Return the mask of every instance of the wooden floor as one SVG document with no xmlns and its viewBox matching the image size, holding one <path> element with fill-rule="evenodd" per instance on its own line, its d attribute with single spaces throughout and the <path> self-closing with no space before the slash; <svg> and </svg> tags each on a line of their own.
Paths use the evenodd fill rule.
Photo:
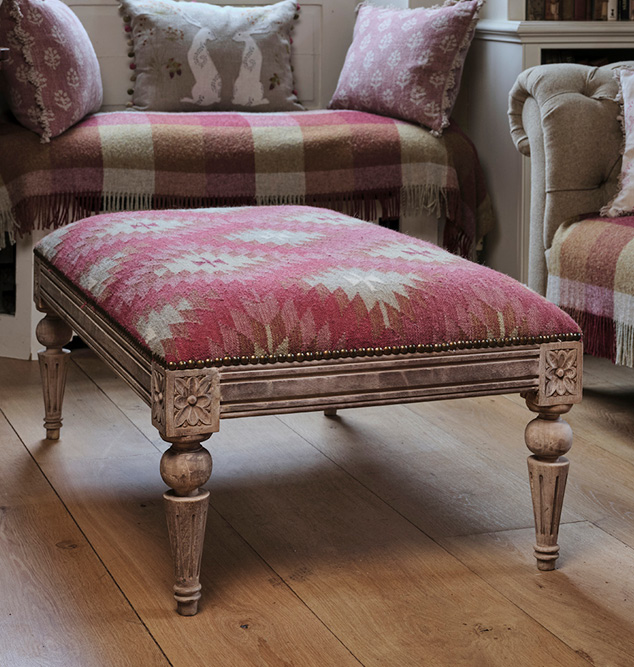
<svg viewBox="0 0 634 667">
<path fill-rule="evenodd" d="M 77 351 L 70 368 L 61 441 L 43 441 L 42 410 L 37 364 L 0 359 L 0 666 L 45 665 L 80 666 L 252 666 L 475 666 L 634 665 L 634 371 L 587 358 L 585 402 L 569 415 L 576 436 L 561 535 L 560 570 L 538 574 L 532 555 L 532 522 L 522 430 L 532 417 L 517 395 L 346 411 L 332 420 L 319 413 L 225 421 L 208 444 L 216 462 L 210 483 L 211 504 L 203 564 L 204 595 L 201 612 L 194 618 L 177 617 L 171 595 L 172 574 L 161 497 L 164 487 L 157 468 L 164 445 L 150 425 L 149 410 L 88 351 Z"/>
</svg>

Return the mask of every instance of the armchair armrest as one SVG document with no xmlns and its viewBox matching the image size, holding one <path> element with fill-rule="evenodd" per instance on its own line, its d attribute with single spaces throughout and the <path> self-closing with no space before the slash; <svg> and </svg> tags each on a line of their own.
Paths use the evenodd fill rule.
<svg viewBox="0 0 634 667">
<path fill-rule="evenodd" d="M 624 63 L 616 63 L 599 68 L 573 64 L 542 65 L 528 69 L 520 74 L 509 95 L 509 118 L 512 138 L 518 151 L 531 158 L 531 198 L 530 215 L 529 286 L 544 295 L 546 287 L 546 255 L 558 226 L 570 217 L 597 211 L 613 197 L 616 191 L 621 167 L 622 131 L 618 117 L 620 109 L 616 100 L 618 85 L 614 77 L 614 70 Z"/>
</svg>

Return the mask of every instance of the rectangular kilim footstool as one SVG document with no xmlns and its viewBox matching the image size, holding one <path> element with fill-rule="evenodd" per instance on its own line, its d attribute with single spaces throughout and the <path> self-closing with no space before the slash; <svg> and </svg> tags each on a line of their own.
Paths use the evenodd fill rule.
<svg viewBox="0 0 634 667">
<path fill-rule="evenodd" d="M 582 347 L 579 328 L 567 314 L 509 277 L 450 254 L 429 244 L 329 210 L 292 206 L 119 213 L 94 216 L 50 233 L 35 249 L 35 302 L 46 316 L 37 327 L 38 340 L 47 348 L 40 353 L 47 438 L 59 439 L 67 354 L 63 348 L 75 330 L 151 407 L 152 422 L 171 447 L 162 457 L 160 472 L 169 489 L 164 496 L 176 573 L 175 596 L 180 614 L 195 615 L 200 595 L 199 577 L 209 493 L 201 488 L 211 475 L 211 454 L 200 444 L 218 430 L 222 418 L 321 410 L 329 414 L 343 408 L 520 392 L 536 416 L 525 431 L 536 525 L 535 553 L 540 570 L 554 569 L 559 550 L 557 538 L 572 432 L 560 416 L 581 400 Z"/>
</svg>

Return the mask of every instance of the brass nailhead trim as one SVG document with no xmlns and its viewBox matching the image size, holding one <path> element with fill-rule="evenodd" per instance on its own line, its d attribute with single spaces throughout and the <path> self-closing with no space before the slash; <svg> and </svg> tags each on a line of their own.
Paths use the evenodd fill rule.
<svg viewBox="0 0 634 667">
<path fill-rule="evenodd" d="M 311 361 L 315 360 L 364 357 L 416 353 L 430 353 L 451 351 L 467 349 L 474 349 L 541 344 L 551 342 L 577 341 L 581 339 L 581 333 L 568 333 L 566 334 L 543 335 L 530 337 L 522 336 L 509 337 L 493 339 L 463 340 L 440 343 L 352 349 L 330 350 L 310 352 L 302 352 L 278 355 L 256 355 L 236 357 L 229 356 L 167 363 L 166 368 L 170 370 L 178 370 L 227 366 L 268 364 Z"/>
</svg>

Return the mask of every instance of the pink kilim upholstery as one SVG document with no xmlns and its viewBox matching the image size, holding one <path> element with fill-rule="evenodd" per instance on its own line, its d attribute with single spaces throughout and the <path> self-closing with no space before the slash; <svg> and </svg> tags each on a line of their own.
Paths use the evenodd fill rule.
<svg viewBox="0 0 634 667">
<path fill-rule="evenodd" d="M 448 253 L 435 246 L 326 209 L 293 206 L 114 213 L 88 218 L 51 233 L 37 247 L 35 252 L 85 294 L 87 303 L 98 308 L 157 358 L 169 364 L 188 360 L 227 363 L 227 356 L 257 363 L 326 355 L 336 350 L 348 355 L 384 352 L 430 351 L 434 345 L 480 346 L 514 344 L 578 336 L 579 328 L 569 316 L 513 279 Z"/>
</svg>

